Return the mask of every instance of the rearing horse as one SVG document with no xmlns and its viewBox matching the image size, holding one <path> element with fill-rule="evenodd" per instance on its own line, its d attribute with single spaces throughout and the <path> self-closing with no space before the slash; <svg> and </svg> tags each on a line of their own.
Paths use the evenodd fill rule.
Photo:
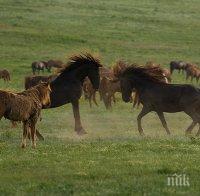
<svg viewBox="0 0 200 196">
<path fill-rule="evenodd" d="M 95 58 L 94 58 L 91 54 L 87 53 L 85 54 L 72 56 L 69 61 L 66 65 L 67 66 L 60 71 L 60 75 L 54 80 L 50 83 L 51 89 L 52 91 L 50 95 L 51 100 L 51 104 L 50 108 L 53 108 L 61 106 L 65 104 L 70 103 L 72 104 L 75 121 L 75 130 L 77 134 L 81 135 L 86 133 L 82 126 L 80 118 L 79 105 L 79 100 L 82 94 L 82 86 L 85 78 L 88 77 L 90 80 L 93 86 L 93 88 L 97 90 L 99 87 L 99 82 L 100 78 L 99 73 L 99 67 L 103 67 L 102 66 L 99 59 Z"/>
</svg>

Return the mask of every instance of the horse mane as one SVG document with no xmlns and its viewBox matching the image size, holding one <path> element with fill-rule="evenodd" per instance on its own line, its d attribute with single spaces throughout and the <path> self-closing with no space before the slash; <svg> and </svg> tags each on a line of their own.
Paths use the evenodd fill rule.
<svg viewBox="0 0 200 196">
<path fill-rule="evenodd" d="M 84 53 L 86 54 L 74 55 L 70 57 L 68 63 L 63 66 L 64 67 L 60 69 L 58 73 L 64 73 L 69 72 L 75 69 L 84 64 L 88 64 L 95 65 L 98 67 L 102 67 L 102 64 L 101 66 L 99 58 L 95 57 L 94 57 L 89 53 Z"/>
<path fill-rule="evenodd" d="M 44 99 L 47 92 L 46 89 L 46 85 L 49 83 L 45 82 L 41 82 L 43 83 L 37 84 L 37 85 L 30 88 L 21 92 L 15 94 L 22 95 L 32 97 L 33 99 L 35 98 L 40 100 Z"/>
<path fill-rule="evenodd" d="M 149 67 L 136 65 L 132 65 L 128 67 L 119 75 L 122 77 L 132 77 L 134 74 L 134 76 L 139 78 L 144 81 L 149 81 L 157 83 L 165 83 L 165 81 L 163 79 L 164 77 L 162 68 L 158 67 Z"/>
<path fill-rule="evenodd" d="M 114 76 L 117 78 L 118 78 L 121 73 L 128 67 L 130 66 L 125 62 L 121 60 L 118 60 L 112 68 Z"/>
</svg>

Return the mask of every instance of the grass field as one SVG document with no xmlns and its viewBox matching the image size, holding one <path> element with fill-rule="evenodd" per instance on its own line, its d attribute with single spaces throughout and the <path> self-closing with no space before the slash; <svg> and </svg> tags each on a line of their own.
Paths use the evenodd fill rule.
<svg viewBox="0 0 200 196">
<path fill-rule="evenodd" d="M 184 131 L 191 121 L 184 113 L 166 114 L 166 118 L 173 136 L 167 136 L 157 116 L 153 113 L 145 117 L 143 121 L 144 130 L 146 134 L 146 138 L 141 138 L 138 133 L 136 123 L 136 118 L 141 108 L 132 110 L 132 105 L 123 103 L 119 94 L 117 103 L 111 111 L 106 111 L 105 107 L 98 101 L 101 106 L 90 109 L 88 104 L 82 97 L 81 101 L 81 115 L 84 126 L 88 134 L 79 138 L 73 131 L 74 123 L 71 105 L 67 105 L 54 109 L 42 111 L 43 120 L 38 125 L 45 138 L 45 142 L 38 142 L 37 149 L 33 149 L 29 146 L 23 151 L 20 146 L 22 130 L 20 124 L 16 129 L 11 129 L 11 125 L 8 120 L 1 119 L 0 144 L 0 195 L 136 195 L 200 195 L 200 156 L 200 140 L 191 140 L 184 135 Z M 133 62 L 143 63 L 150 59 L 167 67 L 171 60 L 184 60 L 199 63 L 200 27 L 200 1 L 196 0 L 111 0 L 79 0 L 75 1 L 69 0 L 0 0 L 0 68 L 7 68 L 11 73 L 12 80 L 8 85 L 0 80 L 1 89 L 23 90 L 24 76 L 31 74 L 30 63 L 35 60 L 55 58 L 65 61 L 72 54 L 88 50 L 99 55 L 104 65 L 110 66 L 118 59 L 124 59 Z M 175 174 L 186 174 L 189 178 L 190 186 L 167 186 L 167 176 Z M 185 83 L 185 76 L 174 73 L 173 78 L 173 83 Z"/>
</svg>

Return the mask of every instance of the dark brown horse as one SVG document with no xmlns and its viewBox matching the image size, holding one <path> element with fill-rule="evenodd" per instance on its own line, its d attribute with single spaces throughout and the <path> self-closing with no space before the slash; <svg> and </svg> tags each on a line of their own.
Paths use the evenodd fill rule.
<svg viewBox="0 0 200 196">
<path fill-rule="evenodd" d="M 61 106 L 65 104 L 70 103 L 72 104 L 75 121 L 75 130 L 79 135 L 86 133 L 82 126 L 80 118 L 79 107 L 79 100 L 81 96 L 82 92 L 82 86 L 85 78 L 88 77 L 90 80 L 92 84 L 94 89 L 97 90 L 99 87 L 99 82 L 100 78 L 99 73 L 99 69 L 102 65 L 100 63 L 99 59 L 95 58 L 90 54 L 86 53 L 86 54 L 72 56 L 67 64 L 65 68 L 64 68 L 60 71 L 60 75 L 54 80 L 50 83 L 51 89 L 52 91 L 50 96 L 51 98 L 51 104 L 50 108 L 53 108 Z"/>
<path fill-rule="evenodd" d="M 163 78 L 162 71 L 157 68 L 150 68 L 134 66 L 131 66 L 123 72 L 118 74 L 120 81 L 122 92 L 122 97 L 125 102 L 129 102 L 131 97 L 132 90 L 136 89 L 139 96 L 139 100 L 143 105 L 142 111 L 140 113 L 137 118 L 138 125 L 138 129 L 141 135 L 144 135 L 143 130 L 141 124 L 141 119 L 147 114 L 152 111 L 155 111 L 158 115 L 161 121 L 163 126 L 168 134 L 170 134 L 167 124 L 165 120 L 163 112 L 174 113 L 183 111 L 191 117 L 193 121 L 191 125 L 187 128 L 186 133 L 191 133 L 192 130 L 197 123 L 200 124 L 200 89 L 195 87 L 191 85 L 171 84 L 164 83 Z M 199 128 L 197 135 L 197 137 L 200 133 L 200 128 Z"/>
<path fill-rule="evenodd" d="M 62 68 L 63 62 L 59 60 L 49 60 L 47 63 L 48 66 L 51 70 L 52 67 L 57 68 Z"/>
</svg>

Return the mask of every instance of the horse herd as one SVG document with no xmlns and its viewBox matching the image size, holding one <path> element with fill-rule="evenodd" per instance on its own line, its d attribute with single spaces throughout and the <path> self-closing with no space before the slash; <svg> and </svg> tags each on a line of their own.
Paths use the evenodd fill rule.
<svg viewBox="0 0 200 196">
<path fill-rule="evenodd" d="M 72 104 L 75 121 L 75 130 L 78 135 L 87 133 L 82 126 L 79 109 L 79 100 L 83 92 L 85 99 L 89 100 L 90 106 L 92 106 L 92 100 L 97 106 L 96 96 L 96 92 L 99 91 L 100 99 L 104 102 L 107 109 L 111 108 L 111 101 L 115 102 L 115 93 L 120 91 L 124 102 L 133 102 L 133 106 L 142 104 L 142 110 L 137 118 L 138 130 L 141 135 L 144 135 L 141 123 L 142 117 L 153 110 L 157 113 L 163 126 L 168 134 L 171 134 L 164 117 L 164 112 L 173 113 L 183 111 L 191 117 L 192 121 L 191 125 L 187 128 L 186 133 L 190 134 L 195 125 L 200 123 L 200 89 L 188 84 L 171 84 L 171 75 L 174 69 L 183 70 L 188 70 L 188 64 L 170 62 L 170 71 L 158 65 L 148 61 L 145 65 L 129 64 L 122 61 L 117 61 L 115 65 L 110 69 L 102 66 L 99 59 L 94 57 L 88 53 L 84 54 L 76 55 L 69 58 L 68 62 L 64 64 L 60 61 L 50 61 L 43 63 L 49 72 L 53 66 L 60 68 L 58 72 L 49 76 L 29 76 L 25 78 L 25 91 L 18 93 L 0 90 L 0 118 L 4 117 L 14 122 L 17 121 L 23 122 L 23 132 L 22 147 L 26 147 L 26 141 L 27 137 L 32 138 L 32 146 L 36 148 L 36 137 L 43 140 L 43 137 L 36 128 L 36 124 L 40 116 L 41 109 L 55 108 L 68 103 Z M 41 62 L 34 62 L 32 65 L 33 75 L 37 69 L 42 70 L 38 66 Z M 200 127 L 196 135 L 200 136 Z M 55 62 L 59 62 L 55 66 Z M 33 64 L 35 68 L 33 70 Z"/>
</svg>

